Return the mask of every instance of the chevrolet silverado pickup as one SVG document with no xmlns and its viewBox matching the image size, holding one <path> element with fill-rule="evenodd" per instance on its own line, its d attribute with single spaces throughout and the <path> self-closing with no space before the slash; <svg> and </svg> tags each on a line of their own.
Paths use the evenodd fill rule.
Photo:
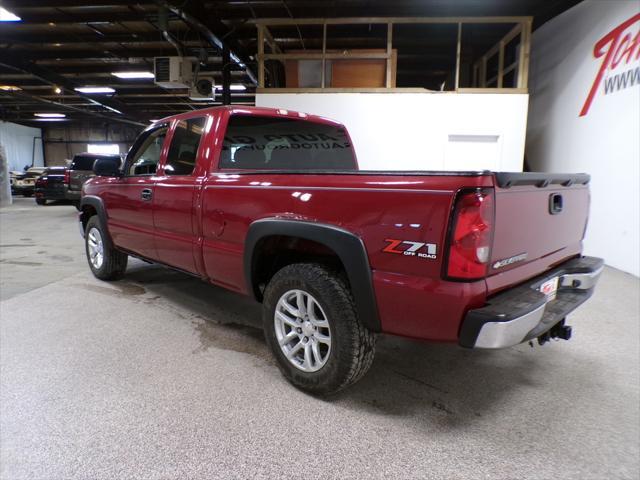
<svg viewBox="0 0 640 480">
<path fill-rule="evenodd" d="M 297 387 L 315 394 L 331 394 L 359 380 L 372 364 L 376 334 L 383 333 L 430 341 L 454 343 L 467 348 L 503 348 L 534 340 L 569 339 L 572 328 L 564 323 L 567 315 L 591 296 L 603 266 L 603 260 L 581 255 L 589 208 L 588 174 L 464 172 L 391 172 L 359 170 L 350 136 L 343 125 L 317 116 L 283 110 L 239 107 L 219 107 L 180 114 L 155 122 L 142 133 L 131 148 L 122 169 L 108 159 L 94 164 L 96 176 L 84 183 L 79 218 L 90 269 L 97 278 L 108 281 L 123 277 L 129 255 L 165 265 L 262 301 L 264 335 L 284 376 Z"/>
</svg>

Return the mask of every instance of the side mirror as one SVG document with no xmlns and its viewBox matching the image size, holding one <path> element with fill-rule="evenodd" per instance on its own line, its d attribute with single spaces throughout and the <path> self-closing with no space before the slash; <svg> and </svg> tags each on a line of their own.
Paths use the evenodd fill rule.
<svg viewBox="0 0 640 480">
<path fill-rule="evenodd" d="M 118 162 L 111 159 L 102 158 L 96 160 L 93 166 L 93 171 L 97 176 L 114 177 L 118 177 L 123 176 L 119 168 Z"/>
</svg>

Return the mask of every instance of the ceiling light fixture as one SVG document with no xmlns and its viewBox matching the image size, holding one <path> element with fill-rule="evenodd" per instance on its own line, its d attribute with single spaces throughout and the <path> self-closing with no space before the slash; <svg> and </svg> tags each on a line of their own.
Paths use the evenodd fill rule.
<svg viewBox="0 0 640 480">
<path fill-rule="evenodd" d="M 0 7 L 0 22 L 17 22 L 22 20 L 22 19 L 11 12 L 2 7 Z"/>
<path fill-rule="evenodd" d="M 22 90 L 21 88 L 13 85 L 0 85 L 0 90 L 5 91 L 18 91 Z"/>
<path fill-rule="evenodd" d="M 54 89 L 54 93 L 59 94 L 61 94 L 62 93 L 62 89 L 59 87 L 55 87 Z"/>
<path fill-rule="evenodd" d="M 66 116 L 65 114 L 61 113 L 34 113 L 34 116 L 44 118 L 65 118 Z"/>
<path fill-rule="evenodd" d="M 233 91 L 245 91 L 247 87 L 245 85 L 239 84 L 234 84 L 230 85 L 230 90 Z M 224 86 L 220 85 L 216 85 L 216 90 L 222 90 Z"/>
<path fill-rule="evenodd" d="M 150 72 L 146 71 L 125 71 L 123 72 L 111 72 L 112 75 L 121 79 L 151 79 L 155 78 L 154 74 Z"/>
<path fill-rule="evenodd" d="M 110 87 L 78 87 L 80 88 L 75 88 L 74 90 L 82 93 L 93 94 L 100 94 L 115 93 L 114 89 Z"/>
</svg>

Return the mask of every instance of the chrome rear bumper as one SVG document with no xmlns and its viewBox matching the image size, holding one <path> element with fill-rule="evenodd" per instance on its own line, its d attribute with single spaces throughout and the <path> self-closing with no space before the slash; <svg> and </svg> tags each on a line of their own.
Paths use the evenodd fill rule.
<svg viewBox="0 0 640 480">
<path fill-rule="evenodd" d="M 565 318 L 571 312 L 590 297 L 603 269 L 603 260 L 595 257 L 583 257 L 570 260 L 534 279 L 501 293 L 489 299 L 486 306 L 469 311 L 463 320 L 459 344 L 469 348 L 487 348 L 492 349 L 508 347 L 539 337 Z M 558 288 L 555 298 L 550 300 L 538 290 L 542 284 L 558 276 Z"/>
</svg>

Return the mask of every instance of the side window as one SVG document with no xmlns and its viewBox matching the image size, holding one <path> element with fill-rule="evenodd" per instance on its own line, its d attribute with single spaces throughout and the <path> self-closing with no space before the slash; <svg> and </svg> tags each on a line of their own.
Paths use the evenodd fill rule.
<svg viewBox="0 0 640 480">
<path fill-rule="evenodd" d="M 162 127 L 151 131 L 139 137 L 133 146 L 127 160 L 126 175 L 131 176 L 155 175 L 159 161 L 163 145 L 168 129 L 167 125 Z"/>
<path fill-rule="evenodd" d="M 191 175 L 195 167 L 198 149 L 202 136 L 205 124 L 206 117 L 178 121 L 170 146 L 164 171 L 165 175 Z"/>
</svg>

